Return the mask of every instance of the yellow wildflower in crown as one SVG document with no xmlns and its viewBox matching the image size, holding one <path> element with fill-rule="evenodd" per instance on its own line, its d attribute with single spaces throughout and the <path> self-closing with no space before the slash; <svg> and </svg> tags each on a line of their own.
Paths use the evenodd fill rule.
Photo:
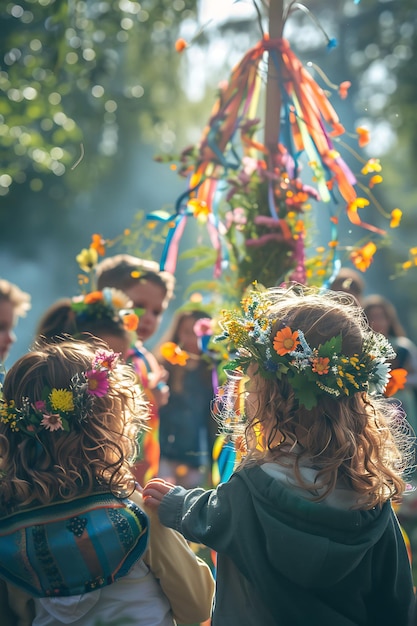
<svg viewBox="0 0 417 626">
<path fill-rule="evenodd" d="M 70 412 L 74 410 L 74 405 L 73 394 L 71 391 L 64 389 L 52 389 L 49 398 L 52 408 L 57 411 Z"/>
<path fill-rule="evenodd" d="M 245 296 L 242 306 L 242 311 L 224 311 L 219 323 L 223 333 L 214 340 L 227 342 L 229 349 L 233 354 L 232 360 L 225 366 L 225 370 L 239 370 L 245 372 L 250 364 L 258 365 L 257 371 L 265 378 L 281 380 L 285 376 L 292 387 L 299 403 L 309 410 L 316 406 L 319 396 L 324 393 L 335 397 L 352 395 L 360 391 L 383 394 L 388 381 L 390 368 L 389 360 L 395 357 L 395 353 L 386 338 L 369 330 L 363 333 L 362 353 L 349 356 L 342 354 L 342 335 L 335 336 L 314 348 L 310 346 L 301 330 L 292 328 L 283 322 L 281 327 L 273 334 L 272 330 L 277 321 L 268 316 L 270 304 L 267 294 L 257 291 Z"/>
</svg>

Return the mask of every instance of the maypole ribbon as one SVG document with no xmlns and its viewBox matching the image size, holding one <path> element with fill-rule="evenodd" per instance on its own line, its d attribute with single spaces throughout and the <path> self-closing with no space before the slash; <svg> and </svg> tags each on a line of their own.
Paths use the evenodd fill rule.
<svg viewBox="0 0 417 626">
<path fill-rule="evenodd" d="M 345 204 L 346 214 L 351 223 L 383 236 L 385 231 L 360 219 L 358 210 L 366 206 L 365 198 L 358 198 L 356 190 L 356 177 L 335 147 L 334 140 L 344 134 L 345 130 L 325 91 L 317 83 L 292 50 L 288 41 L 284 38 L 272 39 L 265 33 L 261 40 L 247 52 L 233 69 L 228 83 L 221 86 L 208 123 L 195 150 L 188 149 L 181 154 L 182 172 L 188 176 L 188 187 L 177 202 L 175 214 L 168 217 L 173 225 L 166 239 L 161 261 L 161 268 L 175 271 L 180 241 L 186 225 L 185 215 L 202 219 L 203 209 L 210 240 L 217 252 L 214 273 L 218 278 L 227 262 L 223 252 L 228 246 L 228 229 L 225 225 L 224 200 L 227 206 L 232 196 L 230 180 L 232 171 L 239 181 L 246 176 L 245 160 L 249 158 L 258 164 L 261 178 L 265 184 L 264 208 L 259 207 L 260 214 L 266 215 L 265 206 L 283 235 L 282 242 L 294 240 L 294 244 L 288 247 L 294 251 L 293 261 L 297 266 L 297 276 L 306 274 L 300 264 L 304 262 L 303 243 L 291 225 L 288 215 L 294 213 L 293 188 L 301 185 L 298 177 L 300 157 L 306 155 L 315 186 L 314 191 L 321 203 Z M 282 98 L 280 133 L 275 154 L 254 137 L 262 115 L 257 115 L 262 85 L 262 68 L 266 53 L 272 57 Z M 329 218 L 333 221 L 332 246 L 337 247 L 337 229 L 332 211 Z M 297 213 L 304 213 L 304 203 L 300 201 L 296 206 Z M 252 231 L 247 240 L 255 241 Z M 147 219 L 155 219 L 155 214 L 150 214 Z M 336 264 L 337 255 L 334 250 L 333 256 Z M 281 245 L 277 237 L 277 246 Z"/>
</svg>

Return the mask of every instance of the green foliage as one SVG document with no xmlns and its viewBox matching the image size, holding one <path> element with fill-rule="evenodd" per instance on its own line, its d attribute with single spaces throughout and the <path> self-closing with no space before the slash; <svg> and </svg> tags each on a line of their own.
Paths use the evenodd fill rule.
<svg viewBox="0 0 417 626">
<path fill-rule="evenodd" d="M 72 2 L 65 0 L 23 0 L 18 3 L 4 3 L 0 23 L 0 58 L 4 61 L 0 69 L 0 195 L 8 199 L 0 213 L 0 231 L 7 236 L 10 224 L 21 220 L 28 196 L 38 192 L 45 198 L 42 209 L 52 213 L 58 200 L 61 210 L 61 226 L 64 222 L 62 211 L 70 210 L 74 195 L 82 189 L 92 188 L 126 154 L 119 143 L 127 134 L 141 136 L 147 141 L 158 140 L 157 125 L 166 118 L 171 98 L 178 97 L 180 87 L 177 73 L 179 57 L 173 53 L 179 25 L 183 19 L 193 16 L 196 0 L 178 2 L 150 0 L 140 4 L 137 0 Z M 6 210 L 11 206 L 18 207 L 14 213 Z"/>
</svg>

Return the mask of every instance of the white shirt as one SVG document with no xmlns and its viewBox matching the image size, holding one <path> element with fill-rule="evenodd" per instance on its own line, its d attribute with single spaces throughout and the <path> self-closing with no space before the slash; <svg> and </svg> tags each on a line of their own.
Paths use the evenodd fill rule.
<svg viewBox="0 0 417 626">
<path fill-rule="evenodd" d="M 82 595 L 52 598 L 35 598 L 36 617 L 33 622 L 33 626 L 57 626 L 63 624 L 69 624 L 73 626 L 96 626 L 100 624 L 125 624 L 131 626 L 171 626 L 175 625 L 168 600 L 162 590 L 157 580 L 145 563 L 141 560 L 135 564 L 127 575 L 110 585 Z"/>
</svg>

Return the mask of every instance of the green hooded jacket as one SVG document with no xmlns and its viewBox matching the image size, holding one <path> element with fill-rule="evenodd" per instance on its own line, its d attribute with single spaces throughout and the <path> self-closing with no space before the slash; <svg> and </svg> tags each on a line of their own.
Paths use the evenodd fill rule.
<svg viewBox="0 0 417 626">
<path fill-rule="evenodd" d="M 414 595 L 410 564 L 399 525 L 390 503 L 368 510 L 350 510 L 311 501 L 281 481 L 271 476 L 258 465 L 241 469 L 226 483 L 213 490 L 173 488 L 164 498 L 159 508 L 159 516 L 162 523 L 179 531 L 190 541 L 203 543 L 217 552 L 217 591 L 212 626 L 409 626 L 414 603 Z"/>
</svg>

